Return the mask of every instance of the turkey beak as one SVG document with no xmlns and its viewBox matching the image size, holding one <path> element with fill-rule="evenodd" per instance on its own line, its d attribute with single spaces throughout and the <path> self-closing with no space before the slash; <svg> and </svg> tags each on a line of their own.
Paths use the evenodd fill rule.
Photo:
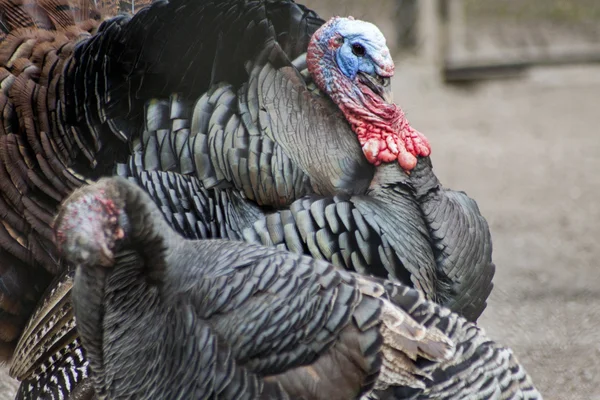
<svg viewBox="0 0 600 400">
<path fill-rule="evenodd" d="M 382 98 L 385 102 L 390 104 L 393 103 L 393 99 L 391 87 L 391 81 L 390 77 L 385 77 L 378 75 L 371 75 L 363 73 L 359 73 L 359 79 L 364 85 L 368 87 L 377 95 Z"/>
<path fill-rule="evenodd" d="M 383 83 L 381 87 L 381 96 L 383 100 L 387 103 L 392 104 L 393 102 L 393 95 L 391 87 L 391 80 L 389 77 L 385 77 L 384 79 L 383 77 Z"/>
</svg>

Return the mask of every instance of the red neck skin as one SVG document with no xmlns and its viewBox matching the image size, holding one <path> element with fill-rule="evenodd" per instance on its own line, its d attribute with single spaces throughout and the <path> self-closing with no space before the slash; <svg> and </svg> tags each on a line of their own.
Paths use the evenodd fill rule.
<svg viewBox="0 0 600 400">
<path fill-rule="evenodd" d="M 422 134 L 411 127 L 402 110 L 398 105 L 386 102 L 356 78 L 352 80 L 342 73 L 337 64 L 333 55 L 336 49 L 340 44 L 335 37 L 328 41 L 328 46 L 321 46 L 318 30 L 309 45 L 307 55 L 307 63 L 309 71 L 320 90 L 328 94 L 344 114 L 352 129 L 356 134 L 365 156 L 369 162 L 377 166 L 383 163 L 397 161 L 404 170 L 408 172 L 417 165 L 417 156 L 425 157 L 430 155 L 430 145 L 428 139 Z M 393 67 L 387 68 L 393 75 Z"/>
</svg>

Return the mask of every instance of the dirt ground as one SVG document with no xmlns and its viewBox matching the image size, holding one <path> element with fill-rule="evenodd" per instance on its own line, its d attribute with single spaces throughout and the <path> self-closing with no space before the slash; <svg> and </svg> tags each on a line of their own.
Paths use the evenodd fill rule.
<svg viewBox="0 0 600 400">
<path fill-rule="evenodd" d="M 396 101 L 402 105 L 413 125 L 428 136 L 432 144 L 435 171 L 446 186 L 465 191 L 477 201 L 492 230 L 497 271 L 494 290 L 480 323 L 491 337 L 511 347 L 533 378 L 537 386 L 548 400 L 600 400 L 600 269 L 598 264 L 600 229 L 600 66 L 572 66 L 533 69 L 524 79 L 488 82 L 469 87 L 450 87 L 441 85 L 436 69 L 418 62 L 398 59 L 395 86 Z M 0 400 L 12 398 L 14 382 L 0 379 Z"/>
<path fill-rule="evenodd" d="M 435 171 L 446 186 L 465 191 L 478 202 L 482 213 L 490 224 L 494 245 L 494 260 L 497 265 L 494 290 L 480 323 L 493 338 L 511 347 L 529 372 L 547 400 L 600 400 L 600 288 L 599 248 L 600 186 L 600 131 L 600 66 L 574 66 L 535 69 L 524 79 L 486 83 L 470 88 L 448 88 L 437 83 L 434 72 L 420 65 L 403 65 L 400 61 L 399 76 L 395 92 L 414 126 L 427 134 L 431 141 Z"/>
</svg>

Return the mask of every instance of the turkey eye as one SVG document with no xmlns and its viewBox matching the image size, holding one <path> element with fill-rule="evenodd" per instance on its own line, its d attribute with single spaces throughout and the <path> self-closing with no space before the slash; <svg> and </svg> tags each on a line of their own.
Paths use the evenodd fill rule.
<svg viewBox="0 0 600 400">
<path fill-rule="evenodd" d="M 365 49 L 362 45 L 357 43 L 352 45 L 352 50 L 354 55 L 361 57 L 365 55 Z"/>
</svg>

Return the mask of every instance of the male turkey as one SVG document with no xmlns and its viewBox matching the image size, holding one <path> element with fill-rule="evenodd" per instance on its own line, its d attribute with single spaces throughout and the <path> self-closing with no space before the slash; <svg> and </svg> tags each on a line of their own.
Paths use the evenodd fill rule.
<svg viewBox="0 0 600 400">
<path fill-rule="evenodd" d="M 420 289 L 429 298 L 475 321 L 484 309 L 494 273 L 489 230 L 474 201 L 462 193 L 444 189 L 431 170 L 427 140 L 409 126 L 399 107 L 387 101 L 393 65 L 382 35 L 372 24 L 340 17 L 326 24 L 313 12 L 288 0 L 160 1 L 132 16 L 121 16 L 105 21 L 97 31 L 98 20 L 75 21 L 65 0 L 44 0 L 24 6 L 15 0 L 0 0 L 1 22 L 6 35 L 0 44 L 0 106 L 3 117 L 0 129 L 0 205 L 0 251 L 1 283 L 0 348 L 7 359 L 21 338 L 11 369 L 13 375 L 28 382 L 23 389 L 32 397 L 39 390 L 65 394 L 86 375 L 85 358 L 79 347 L 69 300 L 70 281 L 60 279 L 67 266 L 59 258 L 52 240 L 51 220 L 60 201 L 87 179 L 116 173 L 130 178 L 146 188 L 178 231 L 191 238 L 217 237 L 249 240 L 277 246 L 323 258 L 348 269 L 394 279 Z M 31 320 L 32 309 L 41 296 L 40 304 Z"/>
<path fill-rule="evenodd" d="M 62 206 L 55 225 L 57 244 L 68 262 L 76 267 L 73 300 L 78 329 L 89 360 L 96 394 L 100 398 L 199 398 L 350 399 L 365 396 L 423 399 L 445 398 L 476 399 L 542 399 L 530 379 L 509 350 L 492 342 L 476 326 L 448 310 L 427 301 L 417 291 L 401 284 L 339 270 L 329 263 L 274 248 L 225 240 L 187 240 L 174 232 L 152 200 L 140 187 L 122 178 L 105 178 L 75 191 Z"/>
</svg>

